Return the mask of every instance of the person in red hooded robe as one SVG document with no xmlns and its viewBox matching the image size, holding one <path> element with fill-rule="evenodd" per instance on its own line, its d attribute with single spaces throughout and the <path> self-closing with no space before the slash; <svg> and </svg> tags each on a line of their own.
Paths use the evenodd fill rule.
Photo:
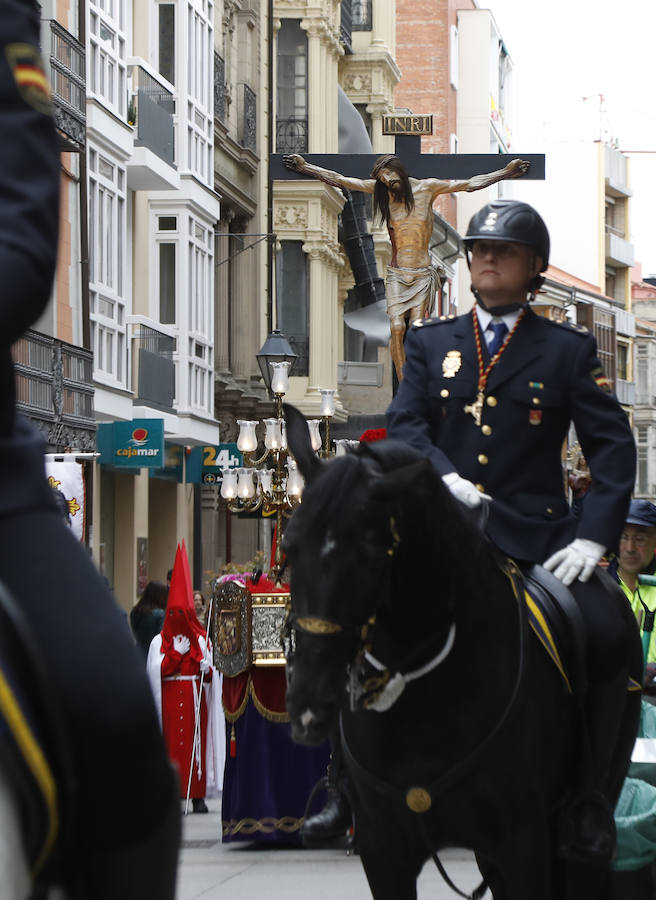
<svg viewBox="0 0 656 900">
<path fill-rule="evenodd" d="M 223 768 L 224 742 L 220 734 L 222 717 L 218 703 L 220 695 L 219 674 L 214 672 L 206 632 L 199 622 L 195 610 L 187 555 L 184 543 L 177 549 L 163 628 L 152 640 L 149 651 L 147 666 L 169 756 L 179 773 L 181 798 L 192 798 L 194 812 L 207 812 L 205 796 L 221 789 Z"/>
</svg>

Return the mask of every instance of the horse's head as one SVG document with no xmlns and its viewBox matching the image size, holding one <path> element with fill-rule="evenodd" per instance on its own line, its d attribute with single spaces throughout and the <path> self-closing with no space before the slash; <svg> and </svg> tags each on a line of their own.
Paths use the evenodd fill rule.
<svg viewBox="0 0 656 900">
<path fill-rule="evenodd" d="M 306 482 L 302 503 L 296 510 L 286 530 L 283 547 L 289 564 L 292 601 L 291 623 L 296 646 L 287 666 L 288 677 L 287 704 L 295 740 L 317 744 L 333 730 L 346 687 L 347 668 L 365 642 L 367 632 L 389 590 L 389 569 L 400 540 L 395 512 L 400 497 L 413 480 L 433 478 L 430 464 L 413 450 L 396 445 L 397 462 L 392 471 L 385 471 L 396 446 L 387 441 L 386 453 L 364 445 L 353 453 L 323 462 L 312 451 L 306 421 L 296 408 L 285 406 L 288 442 Z"/>
</svg>

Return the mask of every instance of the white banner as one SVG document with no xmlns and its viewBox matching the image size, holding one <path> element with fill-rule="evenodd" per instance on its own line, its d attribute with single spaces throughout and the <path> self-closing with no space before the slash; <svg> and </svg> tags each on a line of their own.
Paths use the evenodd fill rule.
<svg viewBox="0 0 656 900">
<path fill-rule="evenodd" d="M 86 504 L 85 489 L 82 464 L 76 462 L 73 456 L 69 458 L 60 454 L 46 454 L 45 460 L 46 476 L 50 485 L 62 493 L 68 505 L 69 523 L 74 534 L 78 540 L 83 541 L 86 510 Z"/>
</svg>

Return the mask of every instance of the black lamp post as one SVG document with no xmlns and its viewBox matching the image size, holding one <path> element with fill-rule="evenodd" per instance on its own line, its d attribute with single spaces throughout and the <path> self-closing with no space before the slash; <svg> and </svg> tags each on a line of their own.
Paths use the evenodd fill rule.
<svg viewBox="0 0 656 900">
<path fill-rule="evenodd" d="M 272 372 L 270 363 L 275 362 L 289 362 L 291 372 L 298 355 L 293 351 L 286 337 L 278 330 L 273 330 L 266 340 L 256 356 L 262 377 L 270 397 L 271 391 Z"/>
</svg>

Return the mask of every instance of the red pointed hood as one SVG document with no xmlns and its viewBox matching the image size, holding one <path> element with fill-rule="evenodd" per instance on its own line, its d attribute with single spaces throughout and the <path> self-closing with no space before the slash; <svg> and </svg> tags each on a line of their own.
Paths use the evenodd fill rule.
<svg viewBox="0 0 656 900">
<path fill-rule="evenodd" d="M 202 654 L 198 640 L 200 636 L 205 637 L 206 633 L 197 618 L 193 600 L 193 595 L 189 565 L 184 540 L 182 546 L 178 545 L 171 579 L 164 623 L 161 633 L 162 641 L 161 649 L 163 654 L 167 655 L 173 652 L 173 637 L 182 634 L 190 639 L 190 648 L 189 653 L 185 655 L 185 660 L 194 660 L 198 663 L 202 658 Z"/>
</svg>

